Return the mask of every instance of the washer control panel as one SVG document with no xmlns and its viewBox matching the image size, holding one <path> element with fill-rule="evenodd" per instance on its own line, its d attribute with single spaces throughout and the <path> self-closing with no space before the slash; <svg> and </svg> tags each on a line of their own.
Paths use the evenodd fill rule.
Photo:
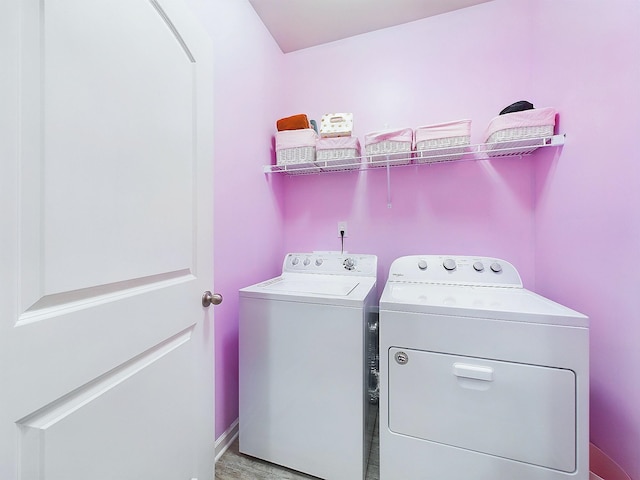
<svg viewBox="0 0 640 480">
<path fill-rule="evenodd" d="M 398 282 L 448 284 L 517 287 L 522 288 L 522 281 L 515 267 L 507 261 L 495 258 L 483 257 L 435 255 L 412 255 L 398 258 L 392 263 L 389 274 L 389 281 Z"/>
<path fill-rule="evenodd" d="M 311 273 L 322 274 L 348 275 L 363 276 L 376 276 L 377 272 L 377 257 L 373 255 L 344 254 L 335 252 L 314 252 L 312 253 L 290 253 L 285 256 L 283 268 L 283 272 Z"/>
</svg>

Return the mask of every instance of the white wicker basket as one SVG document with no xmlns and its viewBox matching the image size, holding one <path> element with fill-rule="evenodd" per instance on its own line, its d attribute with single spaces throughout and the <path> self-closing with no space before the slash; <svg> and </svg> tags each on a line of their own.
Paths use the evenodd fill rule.
<svg viewBox="0 0 640 480">
<path fill-rule="evenodd" d="M 371 144 L 365 146 L 365 153 L 369 158 L 370 166 L 386 166 L 387 164 L 392 165 L 403 165 L 411 163 L 411 142 L 406 142 L 387 140 L 385 140 L 380 142 Z"/>
<path fill-rule="evenodd" d="M 466 148 L 470 143 L 470 136 L 461 136 L 424 140 L 416 143 L 416 162 L 420 163 L 450 161 L 462 158 Z"/>
<path fill-rule="evenodd" d="M 316 161 L 323 171 L 346 170 L 356 169 L 360 168 L 359 150 L 355 148 L 335 148 L 333 149 L 327 149 L 317 150 L 316 155 Z"/>
<path fill-rule="evenodd" d="M 554 130 L 554 125 L 544 125 L 540 126 L 534 126 L 510 128 L 496 131 L 487 139 L 486 146 L 486 154 L 491 157 L 520 155 L 533 152 L 540 146 L 544 145 L 545 139 L 553 136 Z"/>
<path fill-rule="evenodd" d="M 306 146 L 302 147 L 288 148 L 276 151 L 276 165 L 285 167 L 286 171 L 290 171 L 300 169 L 304 169 L 304 173 L 319 172 L 320 168 L 315 168 L 315 163 L 316 151 L 315 146 Z"/>
</svg>

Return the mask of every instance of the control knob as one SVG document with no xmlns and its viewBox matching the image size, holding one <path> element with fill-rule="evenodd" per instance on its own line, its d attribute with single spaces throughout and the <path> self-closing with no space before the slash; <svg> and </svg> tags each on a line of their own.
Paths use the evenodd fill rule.
<svg viewBox="0 0 640 480">
<path fill-rule="evenodd" d="M 495 262 L 493 263 L 492 263 L 490 267 L 492 271 L 496 273 L 500 273 L 502 271 L 502 267 L 499 263 Z"/>
<path fill-rule="evenodd" d="M 300 258 L 296 257 L 294 258 L 293 258 L 291 263 L 292 263 L 293 266 L 298 265 L 299 261 L 299 259 Z"/>
<path fill-rule="evenodd" d="M 418 262 L 418 266 L 420 270 L 426 270 L 427 268 L 427 262 L 425 260 L 421 260 Z"/>
<path fill-rule="evenodd" d="M 473 267 L 476 271 L 481 272 L 484 270 L 484 266 L 483 263 L 478 261 L 473 264 Z"/>
<path fill-rule="evenodd" d="M 323 259 L 321 258 L 317 258 L 315 261 L 315 265 L 317 266 L 321 266 L 323 263 Z"/>
<path fill-rule="evenodd" d="M 452 259 L 446 259 L 443 263 L 443 267 L 448 271 L 452 271 L 456 269 L 456 264 L 454 260 Z"/>
<path fill-rule="evenodd" d="M 305 266 L 308 266 L 311 262 L 309 258 L 308 257 L 303 261 L 303 265 Z"/>
<path fill-rule="evenodd" d="M 355 260 L 352 258 L 346 258 L 343 263 L 345 269 L 349 270 L 353 270 L 355 267 Z"/>
</svg>

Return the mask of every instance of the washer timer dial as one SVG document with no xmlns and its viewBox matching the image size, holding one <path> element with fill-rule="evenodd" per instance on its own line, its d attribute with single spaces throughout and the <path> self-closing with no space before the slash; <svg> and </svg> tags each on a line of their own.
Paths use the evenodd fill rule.
<svg viewBox="0 0 640 480">
<path fill-rule="evenodd" d="M 456 269 L 456 262 L 452 259 L 446 259 L 443 263 L 443 267 L 448 271 L 452 271 Z"/>
</svg>

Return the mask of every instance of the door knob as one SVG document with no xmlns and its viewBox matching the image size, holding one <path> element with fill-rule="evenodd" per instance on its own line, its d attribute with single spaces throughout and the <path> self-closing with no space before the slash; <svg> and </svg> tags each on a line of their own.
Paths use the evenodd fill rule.
<svg viewBox="0 0 640 480">
<path fill-rule="evenodd" d="M 221 294 L 212 294 L 211 291 L 205 291 L 202 296 L 202 306 L 204 307 L 208 307 L 212 304 L 214 305 L 218 305 L 223 302 L 223 298 Z"/>
</svg>

